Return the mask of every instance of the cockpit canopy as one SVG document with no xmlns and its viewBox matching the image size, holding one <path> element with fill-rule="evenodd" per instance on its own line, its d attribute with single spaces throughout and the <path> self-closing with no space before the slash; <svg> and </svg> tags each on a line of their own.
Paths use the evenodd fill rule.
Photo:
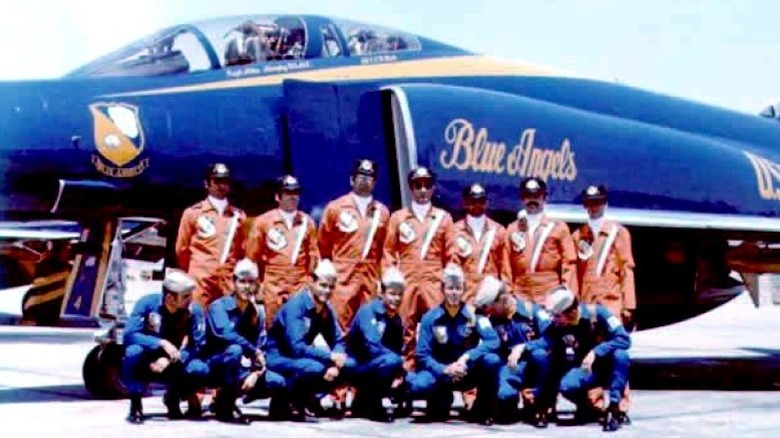
<svg viewBox="0 0 780 438">
<path fill-rule="evenodd" d="M 161 76 L 185 74 L 251 64 L 287 60 L 361 56 L 399 52 L 421 51 L 422 47 L 420 39 L 414 35 L 379 26 L 339 19 L 333 20 L 320 17 L 284 15 L 258 15 L 222 18 L 172 27 L 130 44 L 66 75 L 71 77 L 132 76 Z"/>
</svg>

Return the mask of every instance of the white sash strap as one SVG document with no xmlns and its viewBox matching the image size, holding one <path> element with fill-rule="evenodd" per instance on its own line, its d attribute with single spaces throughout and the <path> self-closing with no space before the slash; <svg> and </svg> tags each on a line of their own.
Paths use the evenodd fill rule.
<svg viewBox="0 0 780 438">
<path fill-rule="evenodd" d="M 539 239 L 536 239 L 532 255 L 530 266 L 530 272 L 532 273 L 536 272 L 536 268 L 540 259 L 541 251 L 546 241 L 554 227 L 555 223 L 550 221 L 542 230 L 540 234 Z"/>
<path fill-rule="evenodd" d="M 237 211 L 234 211 L 228 230 L 228 231 L 222 250 L 220 258 L 220 264 L 225 264 L 230 253 L 237 228 L 238 228 L 239 214 Z"/>
<path fill-rule="evenodd" d="M 430 247 L 430 245 L 444 217 L 443 212 L 434 212 L 434 216 L 432 222 L 430 226 L 426 231 L 420 252 L 420 259 L 424 260 Z"/>
<path fill-rule="evenodd" d="M 365 260 L 369 252 L 373 242 L 378 227 L 381 214 L 380 209 L 375 207 L 374 210 L 369 230 L 365 240 L 361 255 L 361 260 Z"/>
<path fill-rule="evenodd" d="M 485 267 L 487 260 L 489 254 L 492 246 L 493 241 L 495 237 L 497 227 L 491 227 L 488 232 L 485 238 L 485 242 L 482 248 L 479 260 L 477 269 L 478 273 L 482 273 Z"/>
<path fill-rule="evenodd" d="M 295 246 L 293 248 L 291 255 L 291 264 L 295 265 L 301 248 L 304 237 L 307 231 L 307 226 L 308 224 L 306 215 L 303 218 L 296 236 Z"/>
<path fill-rule="evenodd" d="M 597 266 L 596 271 L 596 275 L 600 277 L 602 275 L 606 260 L 609 253 L 610 249 L 614 242 L 618 233 L 618 227 L 616 224 L 612 224 L 606 240 L 601 249 L 599 254 Z"/>
</svg>

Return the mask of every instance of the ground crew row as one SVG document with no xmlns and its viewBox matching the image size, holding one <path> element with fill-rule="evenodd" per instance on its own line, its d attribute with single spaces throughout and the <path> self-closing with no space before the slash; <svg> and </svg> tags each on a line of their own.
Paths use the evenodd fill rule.
<svg viewBox="0 0 780 438">
<path fill-rule="evenodd" d="M 331 300 L 339 279 L 335 265 L 325 258 L 319 261 L 309 282 L 280 307 L 266 336 L 258 269 L 253 262 L 245 258 L 235 266 L 233 278 L 234 290 L 211 304 L 205 314 L 199 304 L 191 301 L 197 284 L 182 271 L 170 271 L 163 283 L 163 293 L 146 296 L 138 302 L 126 326 L 123 374 L 131 399 L 129 422 L 144 422 L 141 398 L 150 379 L 169 383 L 164 399 L 170 418 L 198 418 L 203 414 L 195 391 L 206 386 L 220 388 L 211 408 L 219 420 L 248 425 L 249 421 L 235 404 L 242 395 L 245 404 L 257 398 L 271 397 L 269 416 L 276 419 L 299 420 L 324 415 L 319 399 L 339 385 L 349 384 L 357 390 L 351 407 L 352 415 L 385 422 L 404 414 L 411 400 L 426 399 L 426 411 L 422 421 L 446 421 L 450 414 L 453 392 L 477 388 L 477 398 L 467 417 L 488 426 L 496 419 L 509 423 L 517 419 L 518 392 L 529 389 L 532 394 L 531 401 L 523 406 L 528 421 L 545 428 L 559 391 L 578 406 L 575 418 L 587 422 L 594 413 L 586 402 L 589 389 L 603 387 L 609 388 L 610 403 L 603 421 L 603 430 L 614 431 L 629 419 L 618 405 L 626 385 L 630 339 L 620 321 L 601 305 L 582 305 L 566 286 L 557 286 L 544 298 L 549 313 L 534 303 L 517 297 L 505 283 L 490 275 L 480 282 L 474 305 L 465 303 L 466 277 L 458 264 L 447 264 L 436 286 L 444 298 L 422 316 L 416 349 L 417 372 L 406 371 L 402 362 L 404 323 L 398 309 L 408 285 L 401 271 L 391 266 L 383 272 L 379 296 L 361 306 L 347 333 L 341 330 Z M 398 410 L 384 408 L 383 398 L 395 400 Z M 186 416 L 180 409 L 179 400 L 189 401 Z M 325 345 L 314 342 L 321 335 Z M 344 410 L 330 414 L 342 417 Z"/>
</svg>

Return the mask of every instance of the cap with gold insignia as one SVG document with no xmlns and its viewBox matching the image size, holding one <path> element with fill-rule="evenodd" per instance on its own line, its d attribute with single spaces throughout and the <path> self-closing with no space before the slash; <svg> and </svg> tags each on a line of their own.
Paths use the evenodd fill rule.
<svg viewBox="0 0 780 438">
<path fill-rule="evenodd" d="M 486 199 L 487 194 L 485 189 L 480 183 L 474 183 L 469 186 L 463 191 L 463 198 L 466 199 L 478 200 L 482 200 Z"/>
<path fill-rule="evenodd" d="M 165 291 L 178 295 L 182 294 L 189 293 L 195 290 L 197 286 L 194 280 L 187 274 L 183 271 L 178 269 L 171 269 L 166 274 L 162 286 Z"/>
<path fill-rule="evenodd" d="M 573 292 L 566 287 L 562 285 L 552 290 L 547 296 L 545 306 L 547 312 L 554 316 L 562 314 L 577 304 L 577 302 Z"/>
<path fill-rule="evenodd" d="M 301 188 L 300 184 L 297 178 L 291 175 L 284 175 L 278 179 L 278 192 L 300 192 Z"/>
<path fill-rule="evenodd" d="M 479 286 L 474 301 L 474 305 L 479 308 L 492 304 L 495 302 L 504 285 L 499 279 L 491 275 L 487 275 L 482 281 Z"/>
<path fill-rule="evenodd" d="M 547 184 L 541 179 L 537 177 L 529 177 L 521 180 L 520 188 L 521 196 L 527 196 L 525 195 L 533 196 L 547 193 Z"/>
<path fill-rule="evenodd" d="M 255 279 L 259 278 L 259 272 L 258 267 L 251 259 L 247 258 L 242 258 L 236 265 L 233 272 L 234 277 L 239 278 L 248 278 Z"/>
<path fill-rule="evenodd" d="M 208 166 L 206 173 L 206 180 L 217 178 L 224 179 L 230 178 L 230 173 L 229 169 L 226 164 L 222 163 L 213 163 Z"/>
<path fill-rule="evenodd" d="M 359 159 L 354 163 L 352 175 L 354 176 L 359 175 L 363 175 L 375 178 L 377 177 L 378 168 L 376 163 L 374 161 L 366 159 Z"/>
<path fill-rule="evenodd" d="M 426 179 L 431 180 L 435 180 L 435 176 L 428 168 L 424 167 L 419 167 L 409 172 L 408 177 L 408 183 L 410 184 L 415 181 L 420 180 Z"/>
<path fill-rule="evenodd" d="M 590 201 L 591 202 L 607 202 L 607 188 L 603 185 L 590 185 L 583 190 L 581 194 L 583 203 Z"/>
<path fill-rule="evenodd" d="M 447 264 L 442 273 L 442 282 L 452 281 L 456 281 L 460 284 L 464 284 L 464 274 L 462 268 L 456 264 L 452 263 Z"/>
</svg>

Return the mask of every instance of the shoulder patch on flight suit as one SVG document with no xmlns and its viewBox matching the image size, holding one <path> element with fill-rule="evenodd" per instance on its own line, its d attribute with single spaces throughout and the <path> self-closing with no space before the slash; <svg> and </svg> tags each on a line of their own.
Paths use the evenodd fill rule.
<svg viewBox="0 0 780 438">
<path fill-rule="evenodd" d="M 489 318 L 483 316 L 478 318 L 478 324 L 481 329 L 488 329 L 492 327 L 492 325 L 489 319 Z"/>
<path fill-rule="evenodd" d="M 442 344 L 447 343 L 448 339 L 447 327 L 445 326 L 433 326 L 433 330 L 434 336 L 438 343 Z"/>
<path fill-rule="evenodd" d="M 302 320 L 303 325 L 306 332 L 307 332 L 310 330 L 311 326 L 311 319 L 308 317 L 303 317 Z"/>
<path fill-rule="evenodd" d="M 473 248 L 468 238 L 460 234 L 455 238 L 455 243 L 458 253 L 462 257 L 468 257 L 473 253 Z"/>
<path fill-rule="evenodd" d="M 376 318 L 372 318 L 372 323 L 376 328 L 380 335 L 381 336 L 383 335 L 386 327 L 386 325 L 385 321 L 377 320 Z"/>
<path fill-rule="evenodd" d="M 202 238 L 210 238 L 216 235 L 216 227 L 213 219 L 206 215 L 202 215 L 197 218 L 196 222 L 198 231 L 198 235 Z"/>
<path fill-rule="evenodd" d="M 537 313 L 539 319 L 545 321 L 547 321 L 551 319 L 551 317 L 549 313 L 545 310 L 544 309 L 540 309 Z"/>
<path fill-rule="evenodd" d="M 510 235 L 510 239 L 512 246 L 513 251 L 519 253 L 523 252 L 526 247 L 525 233 L 519 231 L 515 231 Z"/>
<path fill-rule="evenodd" d="M 286 247 L 288 243 L 286 238 L 284 232 L 275 227 L 269 230 L 266 236 L 266 243 L 269 248 L 274 251 L 280 251 Z"/>
<path fill-rule="evenodd" d="M 358 221 L 352 213 L 346 210 L 342 210 L 339 215 L 338 220 L 338 226 L 339 230 L 345 233 L 352 233 L 356 231 L 359 227 Z"/>
<path fill-rule="evenodd" d="M 402 243 L 406 244 L 410 243 L 416 239 L 416 233 L 413 227 L 408 223 L 408 222 L 404 221 L 399 224 L 398 229 L 399 235 L 399 239 Z"/>
<path fill-rule="evenodd" d="M 620 320 L 615 316 L 610 316 L 607 320 L 608 326 L 613 330 L 621 326 L 622 325 Z"/>
<path fill-rule="evenodd" d="M 162 319 L 160 314 L 156 312 L 151 312 L 147 317 L 147 322 L 148 328 L 152 331 L 156 333 L 160 333 L 161 327 Z"/>
</svg>

